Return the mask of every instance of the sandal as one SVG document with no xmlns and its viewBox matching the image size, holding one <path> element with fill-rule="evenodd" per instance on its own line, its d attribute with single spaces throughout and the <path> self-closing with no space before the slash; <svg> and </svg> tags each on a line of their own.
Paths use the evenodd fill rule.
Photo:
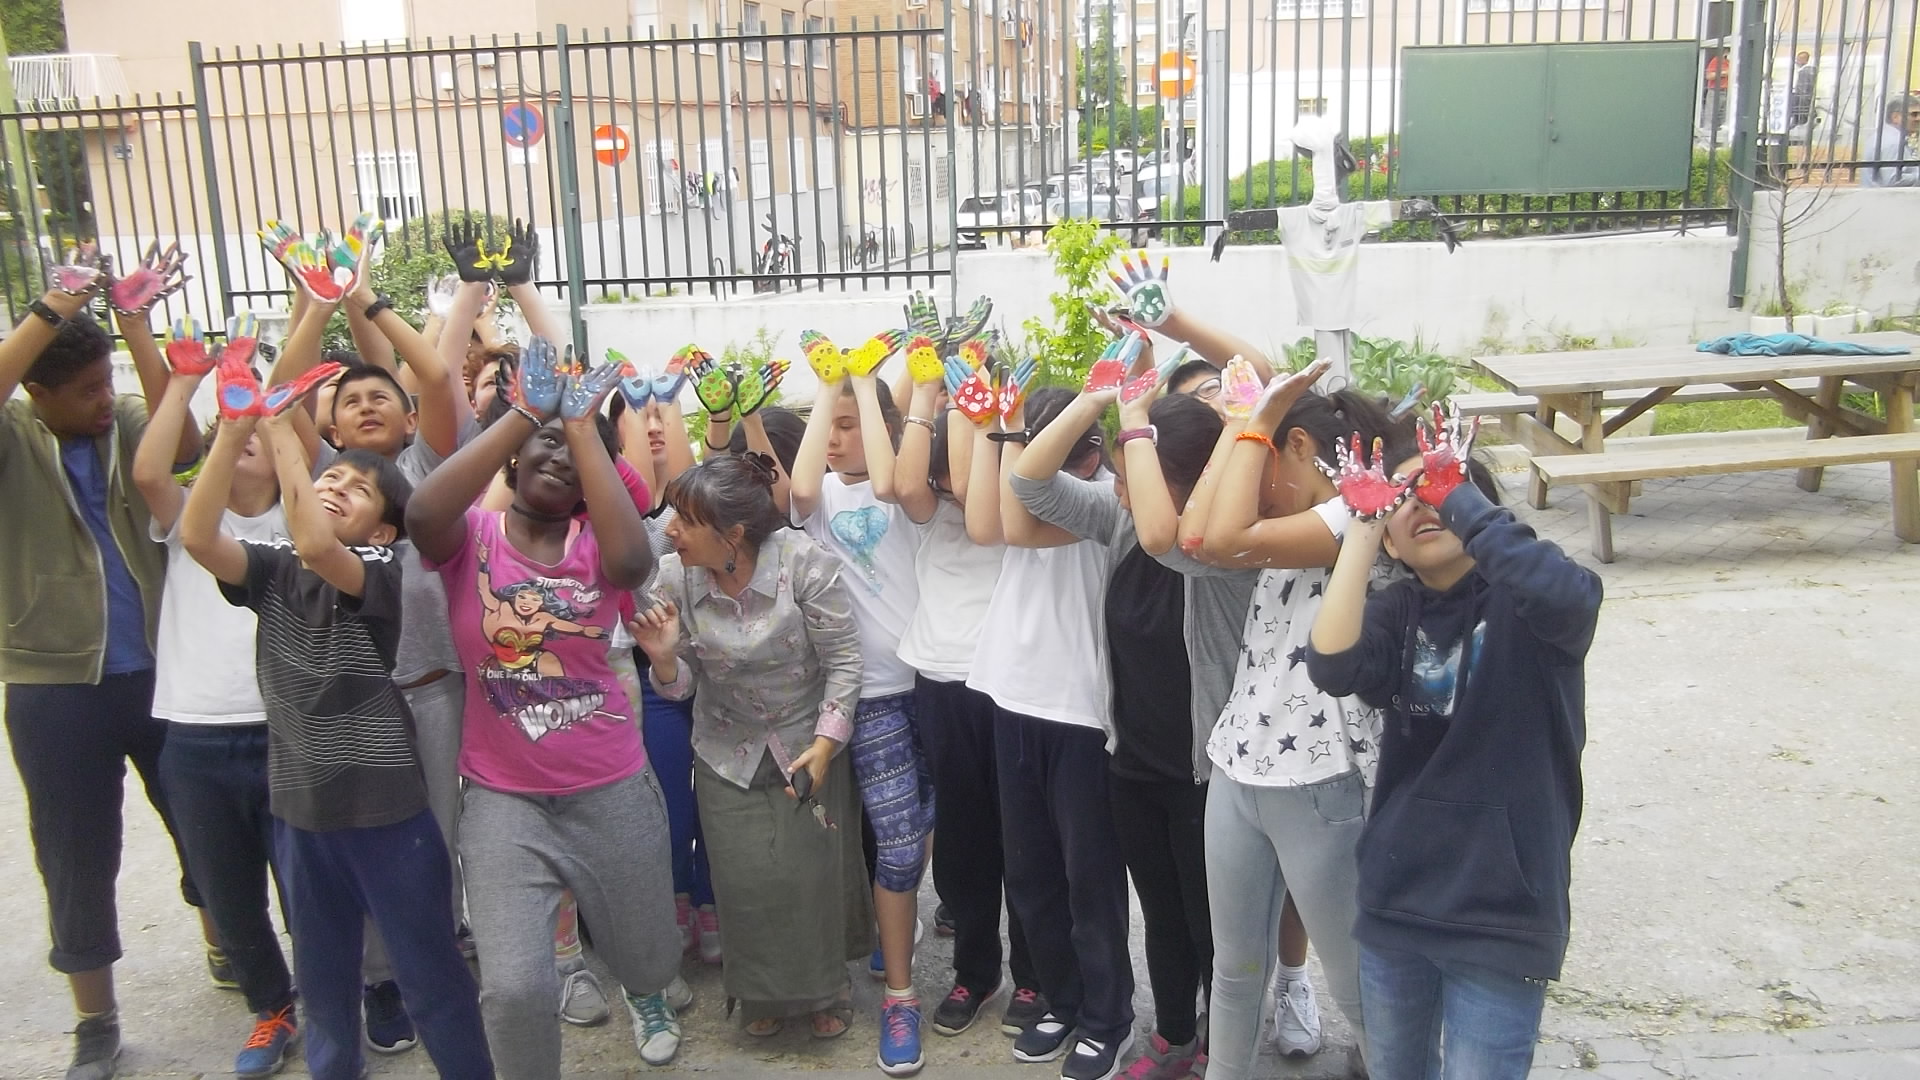
<svg viewBox="0 0 1920 1080">
<path fill-rule="evenodd" d="M 746 1033 L 757 1038 L 769 1038 L 778 1034 L 783 1030 L 784 1020 L 779 1017 L 764 1017 L 747 1023 L 744 1028 Z"/>
<path fill-rule="evenodd" d="M 850 1004 L 836 1004 L 831 1007 L 817 1011 L 810 1017 L 812 1038 L 820 1040 L 830 1040 L 843 1036 L 850 1029 L 852 1017 L 852 1008 Z"/>
</svg>

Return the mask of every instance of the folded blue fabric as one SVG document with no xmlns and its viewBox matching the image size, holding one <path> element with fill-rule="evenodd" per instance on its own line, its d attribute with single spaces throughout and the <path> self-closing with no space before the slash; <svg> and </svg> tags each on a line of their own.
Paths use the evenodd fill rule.
<svg viewBox="0 0 1920 1080">
<path fill-rule="evenodd" d="M 1698 351 L 1741 356 L 1775 356 L 1796 354 L 1849 355 L 1897 355 L 1912 352 L 1907 346 L 1876 346 L 1820 339 L 1800 334 L 1786 333 L 1767 335 L 1740 333 L 1698 343 Z"/>
</svg>

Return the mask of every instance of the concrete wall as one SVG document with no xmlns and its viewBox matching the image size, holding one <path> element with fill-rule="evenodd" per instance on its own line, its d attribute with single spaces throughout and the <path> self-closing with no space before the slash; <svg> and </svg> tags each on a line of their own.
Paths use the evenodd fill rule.
<svg viewBox="0 0 1920 1080">
<path fill-rule="evenodd" d="M 1836 302 L 1851 303 L 1877 315 L 1920 313 L 1920 192 L 1913 189 L 1802 189 L 1789 193 L 1785 210 L 1788 287 L 1798 309 L 1816 312 Z M 1762 192 L 1756 198 L 1752 255 L 1749 267 L 1749 307 L 1757 307 L 1779 295 L 1779 277 L 1775 259 L 1779 201 L 1772 193 Z"/>
</svg>

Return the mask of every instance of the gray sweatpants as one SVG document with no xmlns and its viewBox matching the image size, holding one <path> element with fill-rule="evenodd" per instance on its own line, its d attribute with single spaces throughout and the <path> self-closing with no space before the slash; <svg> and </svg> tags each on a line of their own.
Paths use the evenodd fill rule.
<svg viewBox="0 0 1920 1080">
<path fill-rule="evenodd" d="M 1263 997 L 1271 976 L 1284 900 L 1290 893 L 1325 972 L 1331 995 L 1360 1037 L 1362 1033 L 1357 946 L 1351 934 L 1356 912 L 1357 868 L 1355 850 L 1364 825 L 1366 789 L 1359 773 L 1304 787 L 1269 787 L 1240 784 L 1216 770 L 1209 786 L 1204 826 L 1209 900 L 1215 950 L 1209 1031 L 1208 1080 L 1241 1080 L 1250 1075 L 1258 1052 Z"/>
<path fill-rule="evenodd" d="M 500 1080 L 558 1080 L 561 1074 L 560 979 L 555 967 L 553 937 L 562 890 L 573 891 L 582 920 L 592 928 L 595 950 L 625 989 L 640 996 L 661 990 L 677 973 L 681 950 L 674 914 L 667 819 L 657 782 L 650 768 L 628 778 L 587 792 L 565 796 L 514 795 L 469 784 L 464 794 L 459 833 L 467 875 L 469 917 L 482 974 L 481 1011 Z"/>
<path fill-rule="evenodd" d="M 452 910 L 456 926 L 466 924 L 462 868 L 457 841 L 460 810 L 460 781 L 457 766 L 461 745 L 466 679 L 456 671 L 428 684 L 401 691 L 414 718 L 416 751 L 424 777 L 430 808 L 452 858 Z"/>
</svg>

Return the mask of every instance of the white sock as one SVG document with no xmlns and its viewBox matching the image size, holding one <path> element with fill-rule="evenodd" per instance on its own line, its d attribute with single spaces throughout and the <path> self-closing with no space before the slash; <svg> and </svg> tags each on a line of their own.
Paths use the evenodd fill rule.
<svg viewBox="0 0 1920 1080">
<path fill-rule="evenodd" d="M 886 989 L 886 997 L 888 1001 L 916 999 L 918 995 L 911 983 L 904 989 L 895 989 L 889 985 Z"/>
<path fill-rule="evenodd" d="M 1306 981 L 1308 977 L 1306 965 L 1292 966 L 1279 963 L 1276 967 L 1276 985 L 1283 988 L 1289 983 L 1296 981 Z"/>
</svg>

